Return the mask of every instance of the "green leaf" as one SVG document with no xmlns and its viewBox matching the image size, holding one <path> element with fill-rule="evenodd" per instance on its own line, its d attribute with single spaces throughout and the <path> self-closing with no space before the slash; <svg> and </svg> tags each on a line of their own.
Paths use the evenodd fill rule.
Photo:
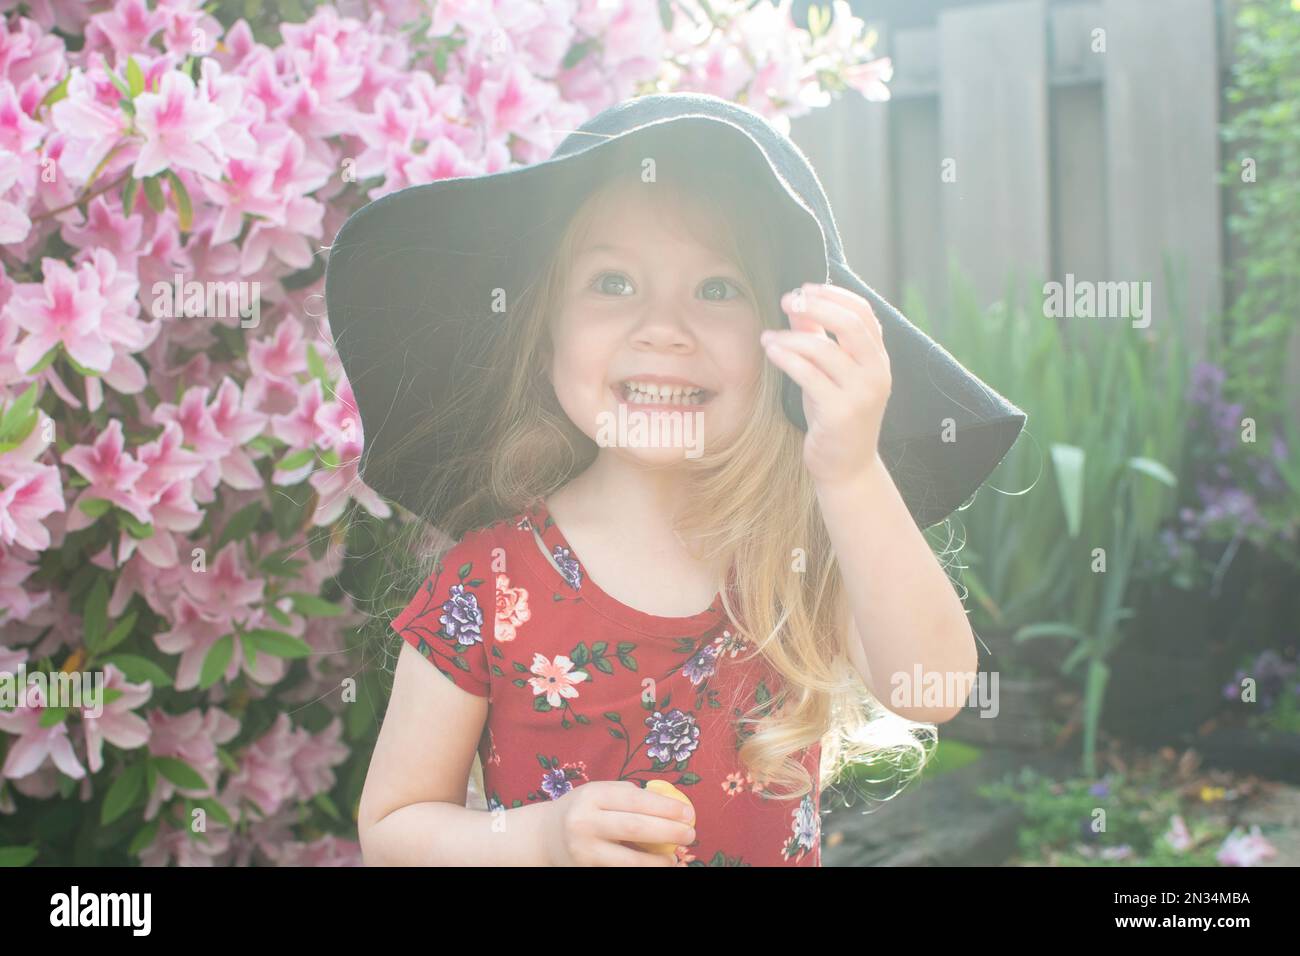
<svg viewBox="0 0 1300 956">
<path fill-rule="evenodd" d="M 153 843 L 162 820 L 161 815 L 151 821 L 135 834 L 127 848 L 127 853 L 133 856 L 137 855 Z"/>
<path fill-rule="evenodd" d="M 27 846 L 5 846 L 0 848 L 0 867 L 21 867 L 26 866 L 37 858 L 38 851 L 35 847 Z"/>
<path fill-rule="evenodd" d="M 320 792 L 313 797 L 312 802 L 317 806 L 331 818 L 337 822 L 343 823 L 342 816 L 337 808 L 326 792 Z"/>
<path fill-rule="evenodd" d="M 308 617 L 336 617 L 345 613 L 345 608 L 339 604 L 325 600 L 317 595 L 297 592 L 293 592 L 286 595 L 291 599 L 295 611 Z"/>
<path fill-rule="evenodd" d="M 259 501 L 255 501 L 238 511 L 228 522 L 217 540 L 215 550 L 220 551 L 228 542 L 246 539 L 257 526 L 260 517 L 265 509 L 265 505 Z"/>
<path fill-rule="evenodd" d="M 129 513 L 118 508 L 115 513 L 119 523 L 130 535 L 138 540 L 147 539 L 153 536 L 154 531 L 152 524 L 144 524 Z"/>
<path fill-rule="evenodd" d="M 199 689 L 206 689 L 210 687 L 225 673 L 234 651 L 234 634 L 227 634 L 216 642 L 209 650 L 201 666 Z"/>
<path fill-rule="evenodd" d="M 148 682 L 156 688 L 172 686 L 172 677 L 156 663 L 142 656 L 130 654 L 115 654 L 102 659 L 101 664 L 112 664 L 120 670 L 131 683 Z"/>
<path fill-rule="evenodd" d="M 126 67 L 126 76 L 129 98 L 133 99 L 144 90 L 144 80 L 142 72 L 138 64 L 135 60 L 133 56 L 128 56 Z"/>
<path fill-rule="evenodd" d="M 1082 448 L 1053 442 L 1050 448 L 1054 472 L 1056 476 L 1061 503 L 1066 516 L 1068 533 L 1071 538 L 1077 537 L 1080 529 L 1083 506 L 1085 453 Z"/>
<path fill-rule="evenodd" d="M 193 210 L 191 198 L 183 182 L 175 172 L 169 169 L 165 174 L 172 188 L 172 194 L 175 201 L 180 223 L 180 231 L 185 232 L 191 231 L 193 222 Z"/>
<path fill-rule="evenodd" d="M 26 389 L 11 403 L 6 407 L 3 416 L 0 416 L 0 441 L 22 440 L 29 434 L 35 419 L 34 407 L 39 389 L 33 384 Z"/>
<path fill-rule="evenodd" d="M 207 783 L 197 771 L 187 763 L 179 759 L 170 757 L 154 757 L 152 763 L 159 773 L 180 788 L 188 790 L 203 790 L 207 789 Z"/>
<path fill-rule="evenodd" d="M 192 799 L 195 805 L 204 809 L 207 814 L 226 826 L 233 826 L 233 821 L 228 811 L 218 800 L 210 797 Z"/>
<path fill-rule="evenodd" d="M 107 608 L 109 593 L 107 579 L 101 575 L 96 580 L 87 599 L 83 612 L 83 626 L 86 646 L 93 652 L 97 650 L 100 642 L 107 630 L 108 623 Z"/>
<path fill-rule="evenodd" d="M 257 650 L 275 656 L 285 658 L 299 658 L 309 656 L 312 652 L 310 645 L 298 638 L 282 632 L 258 628 L 243 635 L 245 641 L 253 643 Z"/>
<path fill-rule="evenodd" d="M 122 197 L 123 214 L 128 217 L 133 213 L 140 183 L 140 180 L 131 175 L 125 182 L 122 193 Z"/>
<path fill-rule="evenodd" d="M 57 85 L 47 92 L 40 105 L 43 107 L 49 107 L 63 99 L 66 98 L 71 72 L 70 70 L 68 75 Z"/>
<path fill-rule="evenodd" d="M 148 203 L 155 212 L 164 213 L 166 205 L 158 175 L 146 177 L 143 181 L 143 186 Z"/>
<path fill-rule="evenodd" d="M 114 626 L 102 643 L 96 650 L 97 653 L 103 653 L 125 640 L 133 631 L 139 613 L 133 611 Z"/>
<path fill-rule="evenodd" d="M 56 725 L 64 721 L 68 714 L 68 708 L 64 707 L 44 707 L 38 721 L 38 725 L 43 728 L 48 728 Z"/>
<path fill-rule="evenodd" d="M 119 817 L 130 808 L 142 791 L 145 772 L 143 764 L 134 764 L 116 777 L 105 795 L 101 811 L 100 823 L 105 826 Z"/>
<path fill-rule="evenodd" d="M 1129 458 L 1128 464 L 1133 470 L 1153 478 L 1171 487 L 1177 487 L 1177 479 L 1174 474 L 1161 463 L 1152 459 L 1141 457 Z"/>
<path fill-rule="evenodd" d="M 97 519 L 102 516 L 112 507 L 112 503 L 106 499 L 98 498 L 86 498 L 79 501 L 79 507 L 82 511 L 93 519 Z"/>
<path fill-rule="evenodd" d="M 31 369 L 27 370 L 24 374 L 30 377 L 50 366 L 60 352 L 61 345 L 54 345 L 45 354 Z"/>
<path fill-rule="evenodd" d="M 113 72 L 109 71 L 107 74 L 109 79 L 114 85 L 128 101 L 131 97 L 130 87 L 125 82 Z"/>
<path fill-rule="evenodd" d="M 296 470 L 313 461 L 316 457 L 316 453 L 314 449 L 308 448 L 289 454 L 279 461 L 275 466 L 276 470 L 289 471 Z"/>
<path fill-rule="evenodd" d="M 322 386 L 329 386 L 328 374 L 322 358 L 316 352 L 314 345 L 309 343 L 306 350 L 307 356 L 307 362 L 309 374 L 320 381 Z"/>
</svg>

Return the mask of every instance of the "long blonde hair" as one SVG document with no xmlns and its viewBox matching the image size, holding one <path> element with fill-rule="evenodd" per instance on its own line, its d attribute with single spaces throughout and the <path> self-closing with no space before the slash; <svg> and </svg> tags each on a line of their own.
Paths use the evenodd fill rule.
<svg viewBox="0 0 1300 956">
<path fill-rule="evenodd" d="M 752 414 L 724 444 L 710 443 L 700 457 L 681 462 L 691 487 L 687 508 L 675 521 L 679 535 L 705 544 L 701 557 L 715 567 L 733 567 L 735 591 L 717 582 L 730 622 L 784 682 L 780 696 L 745 710 L 739 758 L 772 797 L 797 799 L 812 791 L 812 779 L 795 755 L 821 742 L 820 789 L 826 788 L 854 763 L 886 772 L 874 782 L 895 778 L 899 789 L 927 762 L 936 727 L 909 721 L 883 707 L 866 688 L 843 652 L 837 609 L 845 599 L 843 581 L 802 456 L 803 433 L 787 420 L 780 406 L 780 371 L 764 360 Z M 586 229 L 623 176 L 611 174 L 575 212 L 532 281 L 509 306 L 510 335 L 501 335 L 485 353 L 471 358 L 482 373 L 444 407 L 432 411 L 426 426 L 482 429 L 483 441 L 448 459 L 427 479 L 422 500 L 436 501 L 453 483 L 470 490 L 469 496 L 441 516 L 437 526 L 447 542 L 525 509 L 538 498 L 549 496 L 590 465 L 599 449 L 561 409 L 546 371 L 553 356 L 548 324 L 564 295 L 570 263 Z M 785 328 L 778 304 L 772 238 L 780 234 L 766 207 L 752 201 L 753 184 L 695 165 L 689 178 L 660 174 L 654 184 L 688 213 L 697 238 L 718 248 L 741 268 L 765 328 Z M 429 434 L 422 430 L 403 438 L 417 444 Z M 437 555 L 422 551 L 429 571 Z"/>
</svg>

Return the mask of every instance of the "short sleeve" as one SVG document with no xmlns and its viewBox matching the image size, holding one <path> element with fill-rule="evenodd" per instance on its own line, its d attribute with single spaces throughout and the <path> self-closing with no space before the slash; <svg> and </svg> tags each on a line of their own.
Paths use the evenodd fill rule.
<svg viewBox="0 0 1300 956">
<path fill-rule="evenodd" d="M 441 556 L 410 602 L 391 622 L 391 628 L 437 667 L 440 672 L 459 687 L 478 696 L 489 696 L 490 678 L 487 642 L 492 639 L 495 622 L 494 578 L 487 564 L 489 550 L 479 545 L 481 532 L 472 532 Z"/>
</svg>

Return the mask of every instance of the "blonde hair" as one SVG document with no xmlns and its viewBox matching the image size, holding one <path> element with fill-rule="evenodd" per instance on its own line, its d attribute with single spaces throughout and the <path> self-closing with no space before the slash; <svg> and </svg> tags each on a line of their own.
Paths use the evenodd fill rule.
<svg viewBox="0 0 1300 956">
<path fill-rule="evenodd" d="M 788 421 L 780 405 L 781 372 L 764 360 L 751 414 L 735 434 L 674 466 L 683 468 L 691 489 L 676 525 L 679 535 L 706 544 L 701 558 L 712 566 L 734 568 L 735 592 L 718 582 L 726 613 L 736 630 L 783 680 L 781 694 L 742 712 L 739 757 L 754 778 L 777 799 L 798 799 L 812 791 L 812 778 L 794 756 L 821 742 L 820 789 L 825 789 L 849 766 L 886 771 L 870 781 L 899 780 L 892 796 L 925 765 L 937 735 L 934 725 L 909 721 L 883 707 L 867 689 L 843 651 L 837 608 L 846 600 L 842 578 L 802 456 L 803 433 Z M 524 510 L 538 498 L 549 496 L 586 468 L 599 452 L 595 443 L 572 423 L 559 404 L 546 372 L 553 355 L 548 325 L 565 293 L 570 264 L 588 226 L 616 186 L 632 177 L 616 173 L 603 182 L 575 211 L 531 282 L 509 306 L 511 335 L 500 335 L 484 354 L 470 357 L 482 374 L 427 419 L 427 430 L 404 437 L 417 444 L 436 428 L 482 428 L 483 440 L 448 458 L 426 480 L 421 500 L 438 501 L 454 485 L 469 493 L 437 521 L 448 542 Z M 775 281 L 777 253 L 771 243 L 780 228 L 741 177 L 691 165 L 689 180 L 661 162 L 653 188 L 678 201 L 699 241 L 711 244 L 740 267 L 764 327 L 784 328 Z M 801 549 L 805 568 L 792 570 L 795 549 Z M 416 582 L 429 572 L 420 567 Z"/>
</svg>

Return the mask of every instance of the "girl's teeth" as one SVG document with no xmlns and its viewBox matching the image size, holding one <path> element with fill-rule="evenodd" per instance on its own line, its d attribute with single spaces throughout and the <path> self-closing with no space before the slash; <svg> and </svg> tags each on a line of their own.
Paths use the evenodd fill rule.
<svg viewBox="0 0 1300 956">
<path fill-rule="evenodd" d="M 622 389 L 625 400 L 633 404 L 656 404 L 699 405 L 705 402 L 703 390 L 695 387 L 635 385 L 624 383 Z"/>
</svg>

